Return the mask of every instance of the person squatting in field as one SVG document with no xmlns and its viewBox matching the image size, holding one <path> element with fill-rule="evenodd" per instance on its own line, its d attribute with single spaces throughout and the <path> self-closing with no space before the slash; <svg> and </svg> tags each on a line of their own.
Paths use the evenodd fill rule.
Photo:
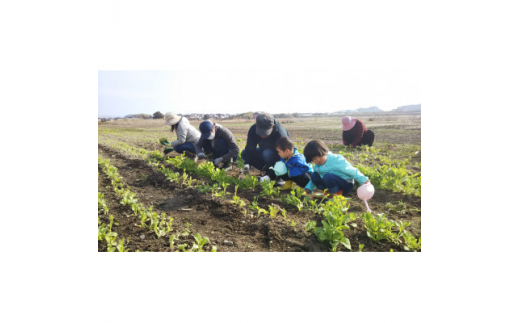
<svg viewBox="0 0 520 323">
<path fill-rule="evenodd" d="M 311 194 L 315 188 L 322 190 L 326 189 L 330 195 L 344 195 L 350 192 L 354 186 L 354 180 L 361 184 L 370 183 L 368 177 L 364 176 L 359 170 L 354 167 L 340 154 L 333 154 L 324 143 L 318 140 L 313 140 L 308 143 L 304 149 L 304 154 L 306 161 L 315 163 L 314 171 L 311 175 L 311 179 L 305 188 L 307 194 Z"/>
<path fill-rule="evenodd" d="M 308 184 L 311 179 L 311 174 L 313 170 L 311 165 L 306 162 L 304 155 L 300 154 L 295 147 L 293 141 L 288 137 L 282 137 L 276 141 L 275 146 L 281 161 L 284 163 L 287 169 L 287 173 L 278 177 L 274 171 L 275 170 L 269 169 L 268 174 L 261 179 L 266 180 L 268 179 L 273 180 L 280 178 L 285 181 L 285 185 L 280 189 L 284 190 L 292 188 L 292 183 L 294 182 L 299 186 L 303 188 Z"/>
<path fill-rule="evenodd" d="M 342 117 L 343 140 L 343 144 L 351 148 L 358 146 L 364 145 L 368 145 L 370 148 L 373 144 L 375 136 L 373 130 L 367 130 L 365 124 L 359 120 L 348 116 Z"/>
<path fill-rule="evenodd" d="M 246 165 L 246 171 L 250 165 L 260 170 L 266 170 L 277 162 L 279 158 L 275 148 L 276 141 L 282 137 L 290 137 L 290 136 L 286 129 L 269 113 L 260 113 L 256 118 L 255 124 L 250 127 L 247 137 L 247 142 L 245 148 L 240 154 Z"/>
<path fill-rule="evenodd" d="M 165 116 L 165 125 L 171 125 L 171 132 L 176 132 L 177 136 L 177 140 L 170 143 L 171 147 L 167 147 L 164 151 L 164 154 L 168 154 L 174 150 L 181 155 L 184 151 L 185 154 L 191 157 L 195 157 L 195 144 L 199 141 L 201 134 L 198 130 L 191 125 L 186 117 L 182 117 L 171 112 L 167 112 Z"/>
<path fill-rule="evenodd" d="M 208 158 L 213 159 L 213 162 L 216 167 L 222 166 L 226 167 L 232 159 L 237 161 L 238 157 L 239 149 L 236 139 L 230 130 L 210 120 L 205 120 L 198 126 L 201 133 L 199 141 L 195 144 L 195 148 L 198 158 Z"/>
</svg>

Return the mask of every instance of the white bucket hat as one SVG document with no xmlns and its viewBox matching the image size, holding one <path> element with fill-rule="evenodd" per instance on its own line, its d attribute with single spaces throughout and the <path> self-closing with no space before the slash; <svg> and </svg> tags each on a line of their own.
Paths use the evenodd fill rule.
<svg viewBox="0 0 520 323">
<path fill-rule="evenodd" d="M 174 125 L 178 123 L 180 121 L 181 117 L 182 116 L 177 115 L 172 112 L 167 112 L 165 116 L 164 117 L 166 121 L 164 124 L 165 125 Z"/>
</svg>

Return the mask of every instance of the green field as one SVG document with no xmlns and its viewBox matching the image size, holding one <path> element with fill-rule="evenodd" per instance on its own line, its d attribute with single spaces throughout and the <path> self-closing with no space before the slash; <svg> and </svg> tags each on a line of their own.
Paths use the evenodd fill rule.
<svg viewBox="0 0 520 323">
<path fill-rule="evenodd" d="M 351 251 L 420 251 L 421 217 L 421 115 L 382 115 L 358 117 L 376 134 L 373 148 L 350 149 L 343 147 L 341 139 L 341 117 L 284 119 L 278 120 L 289 132 L 301 153 L 307 141 L 314 139 L 323 140 L 333 152 L 341 154 L 370 179 L 376 189 L 376 195 L 368 202 L 373 213 L 367 213 L 364 203 L 358 199 L 354 191 L 344 199 L 327 201 L 309 200 L 298 190 L 280 192 L 275 188 L 255 185 L 253 176 L 244 176 L 240 171 L 240 161 L 228 172 L 212 169 L 210 163 L 194 162 L 175 153 L 164 156 L 158 140 L 162 136 L 174 141 L 175 136 L 161 120 L 120 120 L 98 124 L 98 194 L 103 196 L 98 204 L 98 251 L 108 251 Z M 252 124 L 252 120 L 215 120 L 234 133 L 241 149 L 245 146 L 247 132 Z M 190 120 L 196 128 L 202 120 Z"/>
</svg>

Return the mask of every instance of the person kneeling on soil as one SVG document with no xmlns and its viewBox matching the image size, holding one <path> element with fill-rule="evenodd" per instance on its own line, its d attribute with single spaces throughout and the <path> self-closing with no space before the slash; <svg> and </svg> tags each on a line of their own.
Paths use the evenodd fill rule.
<svg viewBox="0 0 520 323">
<path fill-rule="evenodd" d="M 355 180 L 361 185 L 366 183 L 370 183 L 368 177 L 364 176 L 359 170 L 354 167 L 340 154 L 333 154 L 324 143 L 318 140 L 313 140 L 308 143 L 304 149 L 304 154 L 306 161 L 315 163 L 314 171 L 311 175 L 311 179 L 305 188 L 307 194 L 311 194 L 315 188 L 328 191 L 327 197 L 332 197 L 335 195 L 345 195 L 353 189 Z"/>
<path fill-rule="evenodd" d="M 373 130 L 367 130 L 364 123 L 357 119 L 353 118 L 349 116 L 342 117 L 343 143 L 343 144 L 351 148 L 362 145 L 368 145 L 370 148 L 373 144 L 375 136 Z"/>
<path fill-rule="evenodd" d="M 177 140 L 170 143 L 170 147 L 165 148 L 164 154 L 168 154 L 174 150 L 181 155 L 184 152 L 187 156 L 191 157 L 195 157 L 195 145 L 199 140 L 201 135 L 200 132 L 191 125 L 186 117 L 182 117 L 177 115 L 172 112 L 168 112 L 165 116 L 165 125 L 171 125 L 171 132 L 176 132 L 177 136 Z"/>
<path fill-rule="evenodd" d="M 201 136 L 195 147 L 198 159 L 205 158 L 209 158 L 213 159 L 213 162 L 216 167 L 223 166 L 227 166 L 232 159 L 237 160 L 239 149 L 236 139 L 230 130 L 210 120 L 205 120 L 199 126 Z"/>
<path fill-rule="evenodd" d="M 292 183 L 294 182 L 299 186 L 303 188 L 308 184 L 311 179 L 312 167 L 309 163 L 306 163 L 305 157 L 297 151 L 292 140 L 287 137 L 282 137 L 277 140 L 275 146 L 279 156 L 280 156 L 281 160 L 285 165 L 287 169 L 287 173 L 278 177 L 274 170 L 270 169 L 267 176 L 265 176 L 260 180 L 268 180 L 266 179 L 274 180 L 278 178 L 285 180 L 285 185 L 280 189 L 285 190 L 292 189 Z"/>
<path fill-rule="evenodd" d="M 286 129 L 269 113 L 260 113 L 256 119 L 256 123 L 249 128 L 246 146 L 241 155 L 246 165 L 246 169 L 248 169 L 250 165 L 260 170 L 264 171 L 275 164 L 279 159 L 275 147 L 276 141 L 282 137 L 290 137 L 290 136 Z M 284 185 L 282 180 L 279 184 Z"/>
</svg>

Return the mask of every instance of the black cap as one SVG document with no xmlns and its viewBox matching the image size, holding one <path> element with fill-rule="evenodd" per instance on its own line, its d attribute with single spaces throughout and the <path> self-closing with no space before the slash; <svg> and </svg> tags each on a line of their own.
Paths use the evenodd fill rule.
<svg viewBox="0 0 520 323">
<path fill-rule="evenodd" d="M 262 136 L 269 136 L 271 133 L 275 124 L 273 115 L 272 115 L 268 113 L 262 113 L 264 114 L 259 114 L 256 118 L 256 134 Z"/>
</svg>

